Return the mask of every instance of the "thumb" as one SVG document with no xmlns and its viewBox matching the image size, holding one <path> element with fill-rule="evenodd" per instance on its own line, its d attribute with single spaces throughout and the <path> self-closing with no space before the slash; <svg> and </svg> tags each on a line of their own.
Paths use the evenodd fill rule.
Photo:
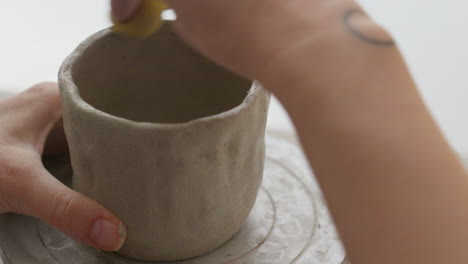
<svg viewBox="0 0 468 264">
<path fill-rule="evenodd" d="M 22 193 L 24 198 L 21 202 L 24 206 L 25 212 L 20 212 L 29 215 L 34 216 L 56 227 L 60 230 L 76 240 L 85 244 L 107 251 L 118 251 L 122 246 L 126 237 L 126 231 L 124 225 L 118 218 L 97 202 L 82 194 L 68 188 L 47 172 L 41 165 L 41 168 L 32 173 L 36 176 L 27 184 L 23 182 L 23 188 Z"/>
</svg>

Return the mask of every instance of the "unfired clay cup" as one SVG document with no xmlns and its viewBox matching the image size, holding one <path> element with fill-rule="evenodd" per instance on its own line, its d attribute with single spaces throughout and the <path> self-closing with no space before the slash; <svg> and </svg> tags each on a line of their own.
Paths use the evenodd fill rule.
<svg viewBox="0 0 468 264">
<path fill-rule="evenodd" d="M 74 173 L 73 188 L 101 203 L 122 219 L 127 228 L 127 239 L 119 254 L 129 258 L 147 261 L 172 261 L 190 258 L 210 252 L 231 238 L 242 226 L 255 202 L 262 178 L 264 162 L 264 136 L 270 95 L 260 86 L 229 72 L 207 60 L 182 42 L 173 32 L 170 24 L 166 24 L 157 34 L 143 41 L 117 35 L 109 30 L 105 30 L 89 38 L 74 51 L 64 63 L 59 74 L 59 79 L 63 104 L 65 130 L 69 146 Z"/>
</svg>

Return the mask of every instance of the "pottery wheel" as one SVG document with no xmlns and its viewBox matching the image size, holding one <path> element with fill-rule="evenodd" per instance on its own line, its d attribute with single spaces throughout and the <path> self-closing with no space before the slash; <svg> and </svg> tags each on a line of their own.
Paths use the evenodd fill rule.
<svg viewBox="0 0 468 264">
<path fill-rule="evenodd" d="M 306 162 L 297 144 L 277 136 L 269 135 L 267 139 L 267 156 L 265 166 L 264 180 L 255 205 L 248 219 L 239 233 L 219 248 L 208 254 L 188 260 L 171 263 L 196 264 L 287 264 L 291 263 L 324 264 L 341 264 L 344 260 L 344 252 L 319 191 Z M 5 264 L 34 264 L 38 263 L 75 264 L 138 264 L 149 263 L 126 259 L 113 253 L 106 253 L 80 244 L 54 228 L 34 218 L 9 213 L 11 214 L 0 215 L 0 254 Z M 46 165 L 52 173 L 66 184 L 70 184 L 72 172 L 66 158 L 55 158 L 55 160 L 45 160 Z"/>
</svg>

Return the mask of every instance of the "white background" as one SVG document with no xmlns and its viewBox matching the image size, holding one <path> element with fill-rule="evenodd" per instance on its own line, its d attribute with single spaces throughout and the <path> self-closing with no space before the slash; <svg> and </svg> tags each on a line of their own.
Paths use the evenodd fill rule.
<svg viewBox="0 0 468 264">
<path fill-rule="evenodd" d="M 461 153 L 468 154 L 468 103 L 468 59 L 468 23 L 467 19 L 468 1 L 453 0 L 363 0 L 361 2 L 368 10 L 373 17 L 388 28 L 398 41 L 426 101 L 454 147 Z M 56 73 L 63 59 L 84 39 L 91 34 L 111 24 L 108 18 L 109 4 L 107 0 L 0 0 L 0 91 L 18 92 L 35 83 L 47 80 L 57 80 Z M 278 103 L 274 102 L 272 106 L 269 123 L 269 128 L 291 133 L 292 129 L 286 116 Z"/>
</svg>

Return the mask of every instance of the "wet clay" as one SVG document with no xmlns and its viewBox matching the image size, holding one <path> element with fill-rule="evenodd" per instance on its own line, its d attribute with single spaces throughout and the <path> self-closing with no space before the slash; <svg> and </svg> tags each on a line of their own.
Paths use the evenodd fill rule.
<svg viewBox="0 0 468 264">
<path fill-rule="evenodd" d="M 98 201 L 122 219 L 127 229 L 127 240 L 118 253 L 128 258 L 147 261 L 172 261 L 192 258 L 214 250 L 238 232 L 252 209 L 262 180 L 265 153 L 264 136 L 270 95 L 258 84 L 244 79 L 211 62 L 184 44 L 173 31 L 170 23 L 166 23 L 158 33 L 142 41 L 121 36 L 107 29 L 91 37 L 76 49 L 64 63 L 59 74 L 59 83 L 62 97 L 65 129 L 74 173 L 73 188 Z"/>
</svg>

